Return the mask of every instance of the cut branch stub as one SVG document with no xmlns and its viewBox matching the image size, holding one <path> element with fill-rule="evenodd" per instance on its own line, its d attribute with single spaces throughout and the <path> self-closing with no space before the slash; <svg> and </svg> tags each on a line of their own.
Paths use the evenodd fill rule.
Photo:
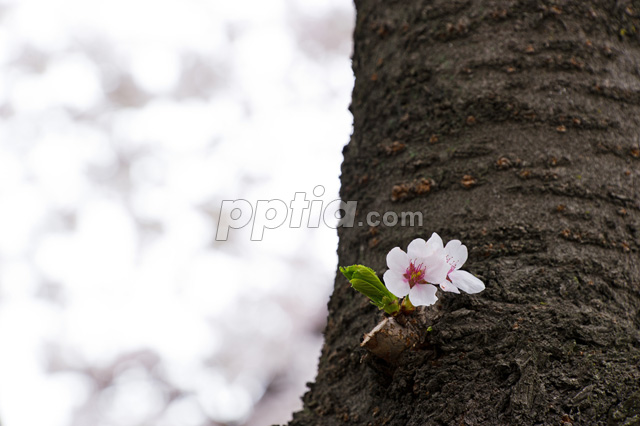
<svg viewBox="0 0 640 426">
<path fill-rule="evenodd" d="M 370 332 L 365 334 L 361 347 L 363 347 L 376 356 L 383 359 L 392 364 L 395 364 L 401 353 L 419 343 L 420 339 L 420 334 L 412 324 L 408 322 L 404 325 L 399 324 L 394 318 L 386 317 Z"/>
</svg>

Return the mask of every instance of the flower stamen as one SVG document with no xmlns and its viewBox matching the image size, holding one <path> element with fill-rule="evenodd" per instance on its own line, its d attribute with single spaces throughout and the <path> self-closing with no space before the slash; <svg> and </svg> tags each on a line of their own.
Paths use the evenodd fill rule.
<svg viewBox="0 0 640 426">
<path fill-rule="evenodd" d="M 405 280 L 409 285 L 411 289 L 417 284 L 426 284 L 424 278 L 426 267 L 421 263 L 416 265 L 413 261 L 411 261 L 403 276 Z"/>
</svg>

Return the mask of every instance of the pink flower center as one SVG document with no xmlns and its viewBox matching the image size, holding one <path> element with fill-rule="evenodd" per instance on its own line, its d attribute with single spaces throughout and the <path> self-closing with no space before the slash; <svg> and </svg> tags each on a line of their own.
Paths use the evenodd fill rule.
<svg viewBox="0 0 640 426">
<path fill-rule="evenodd" d="M 403 275 L 405 281 L 409 283 L 411 289 L 417 284 L 425 284 L 427 283 L 424 278 L 426 267 L 422 264 L 416 264 L 411 260 L 409 266 Z"/>
<path fill-rule="evenodd" d="M 456 269 L 457 263 L 458 262 L 449 255 L 446 255 L 446 262 L 450 265 L 450 269 L 447 274 L 447 275 Z"/>
</svg>

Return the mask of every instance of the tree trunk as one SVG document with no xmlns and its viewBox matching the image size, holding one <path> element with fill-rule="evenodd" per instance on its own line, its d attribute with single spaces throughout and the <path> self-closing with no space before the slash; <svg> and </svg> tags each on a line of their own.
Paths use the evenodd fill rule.
<svg viewBox="0 0 640 426">
<path fill-rule="evenodd" d="M 390 364 L 359 347 L 363 337 L 383 316 L 338 273 L 332 298 L 317 378 L 303 398 L 303 410 L 295 414 L 291 425 L 371 424 L 382 425 L 640 425 L 640 332 L 639 197 L 640 47 L 638 40 L 640 1 L 526 0 L 517 1 L 443 0 L 356 0 L 357 16 L 353 64 L 356 80 L 353 96 L 354 134 L 343 155 L 341 199 L 358 201 L 355 228 L 339 228 L 339 265 L 363 264 L 374 268 L 380 276 L 386 269 L 385 255 L 395 246 L 405 249 L 410 240 L 437 232 L 446 240 L 459 239 L 469 248 L 469 258 L 464 268 L 485 281 L 486 291 L 473 295 L 438 292 L 439 304 L 418 309 L 438 311 L 430 331 L 423 329 L 423 341 Z M 423 212 L 423 226 L 358 226 L 370 212 Z"/>
</svg>

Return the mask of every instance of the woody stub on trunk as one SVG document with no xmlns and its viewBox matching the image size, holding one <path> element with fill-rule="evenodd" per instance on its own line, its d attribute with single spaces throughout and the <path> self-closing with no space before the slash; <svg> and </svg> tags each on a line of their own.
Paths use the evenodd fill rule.
<svg viewBox="0 0 640 426">
<path fill-rule="evenodd" d="M 353 288 L 340 272 L 336 277 L 317 378 L 303 398 L 304 408 L 294 415 L 291 425 L 640 425 L 640 189 L 640 1 L 482 1 L 358 0 L 353 64 L 356 80 L 351 107 L 355 130 L 344 152 L 341 198 L 358 202 L 354 226 L 339 228 L 339 265 L 363 264 L 373 268 L 381 279 L 387 269 L 386 256 L 395 246 L 405 250 L 410 241 L 437 233 L 445 240 L 460 239 L 469 249 L 465 268 L 483 281 L 487 288 L 479 294 L 437 292 L 437 304 L 418 307 L 412 320 L 418 329 L 418 339 L 392 360 L 382 359 L 360 343 L 386 316 Z M 422 212 L 422 225 L 367 226 L 368 212 Z"/>
</svg>

